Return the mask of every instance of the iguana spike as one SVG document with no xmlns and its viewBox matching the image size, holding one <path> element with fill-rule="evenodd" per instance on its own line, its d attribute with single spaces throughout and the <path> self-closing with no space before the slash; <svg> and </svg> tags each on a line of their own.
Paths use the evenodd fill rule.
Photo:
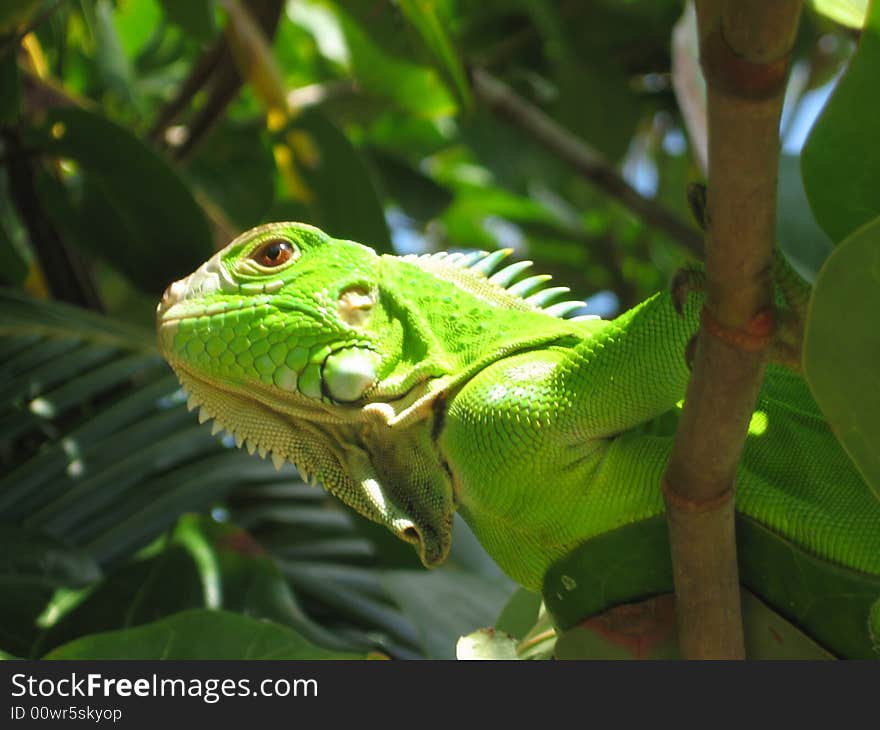
<svg viewBox="0 0 880 730">
<path fill-rule="evenodd" d="M 212 424 L 211 431 L 211 435 L 213 436 L 220 432 L 220 431 L 224 430 L 223 426 L 215 420 Z"/>
<path fill-rule="evenodd" d="M 525 301 L 534 306 L 540 308 L 562 295 L 567 293 L 571 290 L 567 287 L 551 287 L 540 291 L 526 298 Z"/>
<path fill-rule="evenodd" d="M 558 318 L 563 318 L 568 314 L 574 311 L 584 308 L 585 305 L 583 301 L 576 301 L 572 300 L 558 303 L 544 309 L 545 313 Z"/>
<path fill-rule="evenodd" d="M 513 279 L 520 273 L 533 265 L 533 261 L 521 261 L 509 265 L 492 275 L 488 280 L 505 288 L 513 281 Z"/>
<path fill-rule="evenodd" d="M 204 406 L 199 408 L 198 416 L 198 420 L 200 424 L 202 424 L 209 420 L 211 417 L 210 415 Z"/>
<path fill-rule="evenodd" d="M 268 454 L 268 450 L 263 446 L 259 446 L 258 449 L 259 454 L 260 458 L 265 459 Z"/>
<path fill-rule="evenodd" d="M 517 296 L 524 297 L 534 293 L 546 282 L 553 278 L 549 275 L 543 274 L 529 277 L 518 282 L 508 287 L 508 292 Z"/>
<path fill-rule="evenodd" d="M 233 435 L 235 440 L 236 445 L 239 449 L 243 446 L 245 438 L 238 433 L 234 433 Z"/>
<path fill-rule="evenodd" d="M 285 458 L 282 456 L 272 451 L 271 456 L 272 462 L 276 470 L 276 471 L 280 471 L 285 462 Z"/>
<path fill-rule="evenodd" d="M 457 264 L 463 267 L 472 268 L 487 257 L 488 253 L 484 251 L 475 251 L 470 253 L 464 254 L 458 259 Z"/>
<path fill-rule="evenodd" d="M 249 454 L 252 455 L 255 453 L 256 449 L 256 445 L 250 440 L 246 440 L 245 445 Z"/>
<path fill-rule="evenodd" d="M 465 254 L 462 252 L 451 252 L 446 256 L 445 261 L 448 263 L 453 263 L 457 264 L 463 257 Z"/>
<path fill-rule="evenodd" d="M 186 403 L 187 410 L 191 412 L 197 408 L 200 405 L 194 395 L 190 395 L 187 400 Z"/>
<path fill-rule="evenodd" d="M 584 315 L 579 315 L 574 317 L 570 317 L 568 321 L 575 322 L 579 321 L 596 320 L 601 319 L 600 315 L 590 314 L 586 314 Z"/>
<path fill-rule="evenodd" d="M 487 276 L 491 274 L 499 264 L 513 252 L 514 249 L 506 248 L 504 249 L 499 249 L 488 254 L 470 267 L 474 271 L 482 273 Z"/>
</svg>

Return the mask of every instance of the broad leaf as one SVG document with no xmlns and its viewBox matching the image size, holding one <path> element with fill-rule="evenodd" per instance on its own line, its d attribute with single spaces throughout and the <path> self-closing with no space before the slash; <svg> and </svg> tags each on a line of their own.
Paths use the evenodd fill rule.
<svg viewBox="0 0 880 730">
<path fill-rule="evenodd" d="M 430 573 L 409 571 L 390 571 L 383 576 L 383 583 L 418 629 L 428 657 L 438 659 L 454 659 L 456 643 L 459 637 L 469 633 L 475 628 L 491 624 L 510 594 L 509 588 L 470 574 L 449 570 Z"/>
<path fill-rule="evenodd" d="M 877 374 L 880 361 L 880 330 L 876 316 L 880 309 L 880 217 L 851 235 L 838 245 L 819 273 L 811 298 L 804 347 L 804 364 L 807 378 L 816 400 L 841 443 L 875 493 L 880 498 L 880 381 Z"/>
<path fill-rule="evenodd" d="M 818 222 L 835 242 L 839 242 L 861 226 L 880 215 L 880 197 L 877 192 L 877 181 L 880 177 L 880 147 L 876 139 L 876 121 L 880 114 L 880 95 L 876 94 L 880 64 L 880 0 L 872 0 L 857 50 L 835 91 L 815 125 L 802 152 L 802 168 L 806 192 Z"/>
<path fill-rule="evenodd" d="M 47 654 L 44 659 L 211 659 L 215 660 L 226 659 L 356 659 L 364 656 L 350 653 L 341 653 L 322 649 L 309 642 L 291 629 L 266 621 L 260 621 L 234 613 L 201 609 L 182 612 L 156 622 L 129 629 L 86 636 L 57 648 Z"/>
<path fill-rule="evenodd" d="M 31 143 L 47 154 L 74 161 L 82 172 L 82 187 L 80 199 L 73 198 L 64 213 L 75 218 L 59 221 L 79 245 L 105 260 L 143 290 L 158 295 L 170 282 L 191 272 L 210 256 L 213 250 L 211 232 L 205 217 L 185 183 L 167 163 L 130 132 L 99 114 L 76 108 L 58 108 L 50 111 L 42 125 L 31 134 Z"/>
</svg>

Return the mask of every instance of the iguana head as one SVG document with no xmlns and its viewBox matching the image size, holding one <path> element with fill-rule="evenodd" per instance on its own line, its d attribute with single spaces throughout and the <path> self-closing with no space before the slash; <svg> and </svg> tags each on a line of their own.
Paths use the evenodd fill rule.
<svg viewBox="0 0 880 730">
<path fill-rule="evenodd" d="M 383 524 L 416 547 L 425 565 L 441 563 L 449 549 L 455 501 L 451 477 L 436 450 L 434 427 L 442 418 L 443 396 L 480 367 L 522 346 L 531 346 L 570 334 L 572 325 L 541 313 L 539 305 L 522 297 L 535 282 L 512 293 L 486 276 L 506 253 L 481 254 L 454 265 L 440 257 L 401 258 L 381 255 L 358 243 L 333 239 L 314 227 L 295 223 L 274 223 L 244 233 L 189 276 L 169 286 L 157 310 L 159 347 L 189 393 L 189 406 L 200 408 L 200 420 L 215 419 L 215 430 L 227 429 L 239 445 L 272 457 L 277 467 L 289 460 L 366 517 Z"/>
</svg>

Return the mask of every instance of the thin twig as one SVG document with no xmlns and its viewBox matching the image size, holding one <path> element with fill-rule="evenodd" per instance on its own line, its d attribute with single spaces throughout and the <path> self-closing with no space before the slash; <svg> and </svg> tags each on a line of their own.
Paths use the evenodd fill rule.
<svg viewBox="0 0 880 730">
<path fill-rule="evenodd" d="M 484 70 L 472 69 L 472 82 L 475 96 L 493 112 L 509 121 L 573 167 L 583 176 L 595 184 L 648 224 L 663 231 L 695 256 L 702 257 L 702 234 L 656 203 L 641 195 L 621 177 L 618 173 L 602 156 L 539 109 L 518 95 L 508 86 Z"/>
</svg>

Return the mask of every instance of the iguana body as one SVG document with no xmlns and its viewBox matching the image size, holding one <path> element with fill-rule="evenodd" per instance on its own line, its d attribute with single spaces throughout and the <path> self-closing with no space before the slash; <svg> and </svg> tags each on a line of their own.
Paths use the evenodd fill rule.
<svg viewBox="0 0 880 730">
<path fill-rule="evenodd" d="M 522 278 L 520 263 L 493 274 L 504 253 L 416 257 L 379 256 L 361 244 L 331 239 L 316 229 L 298 224 L 273 224 L 245 233 L 188 278 L 169 287 L 159 309 L 159 344 L 204 417 L 235 433 L 237 441 L 281 461 L 292 461 L 357 510 L 415 544 L 425 565 L 440 563 L 449 549 L 453 512 L 458 509 L 496 562 L 522 585 L 540 591 L 547 570 L 576 547 L 617 528 L 649 521 L 663 511 L 658 484 L 671 447 L 671 434 L 644 425 L 675 408 L 684 396 L 689 372 L 683 354 L 696 329 L 700 297 L 692 293 L 679 315 L 667 293 L 655 296 L 612 321 L 564 319 L 568 304 L 547 306 L 558 290 L 540 289 L 547 277 Z M 759 402 L 737 481 L 737 511 L 796 551 L 873 585 L 880 573 L 880 505 L 867 490 L 827 427 L 801 378 L 771 365 Z M 870 609 L 859 610 L 866 638 Z M 809 608 L 791 604 L 786 612 L 800 615 Z"/>
</svg>

